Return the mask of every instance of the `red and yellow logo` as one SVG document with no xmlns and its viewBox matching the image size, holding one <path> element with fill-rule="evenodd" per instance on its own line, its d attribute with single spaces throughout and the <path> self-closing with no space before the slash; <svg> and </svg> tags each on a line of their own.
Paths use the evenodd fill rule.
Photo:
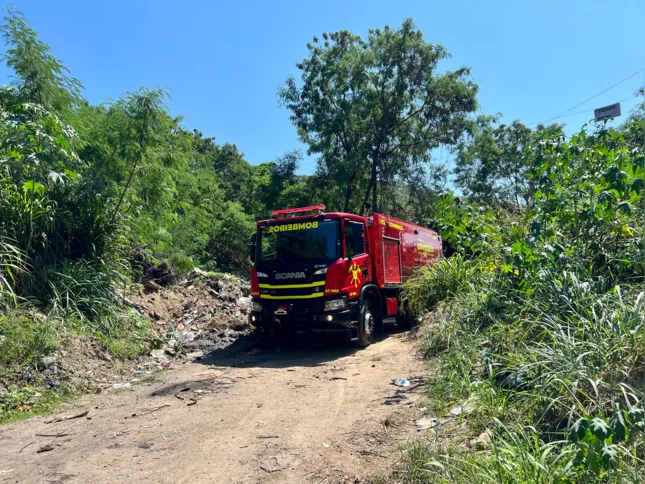
<svg viewBox="0 0 645 484">
<path fill-rule="evenodd" d="M 361 281 L 360 276 L 361 268 L 355 263 L 357 262 L 353 262 L 349 267 L 349 271 L 352 275 L 352 279 L 350 280 L 350 284 L 353 284 L 357 289 Z"/>
</svg>

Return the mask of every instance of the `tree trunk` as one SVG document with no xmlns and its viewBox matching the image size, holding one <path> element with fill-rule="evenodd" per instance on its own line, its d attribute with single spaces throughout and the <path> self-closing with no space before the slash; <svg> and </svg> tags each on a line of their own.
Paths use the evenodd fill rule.
<svg viewBox="0 0 645 484">
<path fill-rule="evenodd" d="M 362 211 L 365 206 L 365 204 L 368 202 L 370 194 L 372 187 L 372 182 L 370 179 L 370 183 L 368 185 L 365 195 L 362 208 L 361 209 Z"/>
<path fill-rule="evenodd" d="M 372 190 L 372 208 L 373 212 L 378 212 L 377 195 L 377 156 L 373 154 L 372 161 L 371 181 L 370 183 Z"/>
<path fill-rule="evenodd" d="M 344 206 L 343 209 L 344 213 L 349 211 L 349 205 L 353 191 L 353 182 L 355 178 L 356 174 L 356 172 L 349 177 L 349 178 L 346 189 Z"/>
</svg>

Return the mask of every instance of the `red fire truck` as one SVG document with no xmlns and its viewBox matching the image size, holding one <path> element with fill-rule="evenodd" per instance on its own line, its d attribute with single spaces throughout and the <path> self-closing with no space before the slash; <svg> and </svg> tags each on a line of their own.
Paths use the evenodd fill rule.
<svg viewBox="0 0 645 484">
<path fill-rule="evenodd" d="M 264 329 L 265 333 L 282 336 L 308 330 L 343 330 L 363 348 L 372 342 L 374 333 L 380 330 L 385 319 L 396 318 L 397 323 L 405 327 L 410 324 L 412 315 L 404 309 L 400 299 L 402 283 L 411 276 L 415 268 L 431 264 L 442 257 L 442 241 L 438 233 L 430 229 L 376 213 L 366 217 L 353 214 L 336 212 L 325 213 L 323 205 L 273 211 L 271 219 L 257 222 L 257 231 L 251 238 L 251 258 L 254 263 L 251 279 L 252 304 L 249 319 L 251 324 Z"/>
</svg>

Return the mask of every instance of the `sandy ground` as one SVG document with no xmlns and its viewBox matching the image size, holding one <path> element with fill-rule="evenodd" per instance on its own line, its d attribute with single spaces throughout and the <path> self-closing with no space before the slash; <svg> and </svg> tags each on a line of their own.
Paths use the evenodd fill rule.
<svg viewBox="0 0 645 484">
<path fill-rule="evenodd" d="M 390 333 L 364 350 L 332 340 L 301 341 L 293 348 L 257 353 L 242 353 L 243 344 L 212 354 L 206 359 L 186 364 L 123 391 L 111 391 L 84 397 L 49 416 L 36 418 L 0 427 L 0 482 L 33 483 L 105 483 L 138 482 L 161 483 L 300 483 L 369 482 L 369 477 L 385 471 L 397 457 L 399 444 L 412 435 L 414 426 L 406 416 L 424 391 L 421 382 L 403 390 L 391 384 L 394 378 L 402 376 L 410 379 L 424 374 L 424 367 L 406 333 Z M 383 421 L 400 421 L 403 414 L 403 424 L 389 428 Z M 51 422 L 55 418 L 74 417 L 87 411 L 87 416 Z"/>
</svg>

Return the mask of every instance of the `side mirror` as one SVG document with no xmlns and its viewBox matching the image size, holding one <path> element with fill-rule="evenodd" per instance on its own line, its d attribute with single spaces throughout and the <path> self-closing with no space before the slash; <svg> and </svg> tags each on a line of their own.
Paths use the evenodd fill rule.
<svg viewBox="0 0 645 484">
<path fill-rule="evenodd" d="M 257 235 L 256 233 L 252 234 L 250 241 L 249 254 L 249 255 L 252 262 L 255 263 L 256 257 L 256 245 Z"/>
</svg>

